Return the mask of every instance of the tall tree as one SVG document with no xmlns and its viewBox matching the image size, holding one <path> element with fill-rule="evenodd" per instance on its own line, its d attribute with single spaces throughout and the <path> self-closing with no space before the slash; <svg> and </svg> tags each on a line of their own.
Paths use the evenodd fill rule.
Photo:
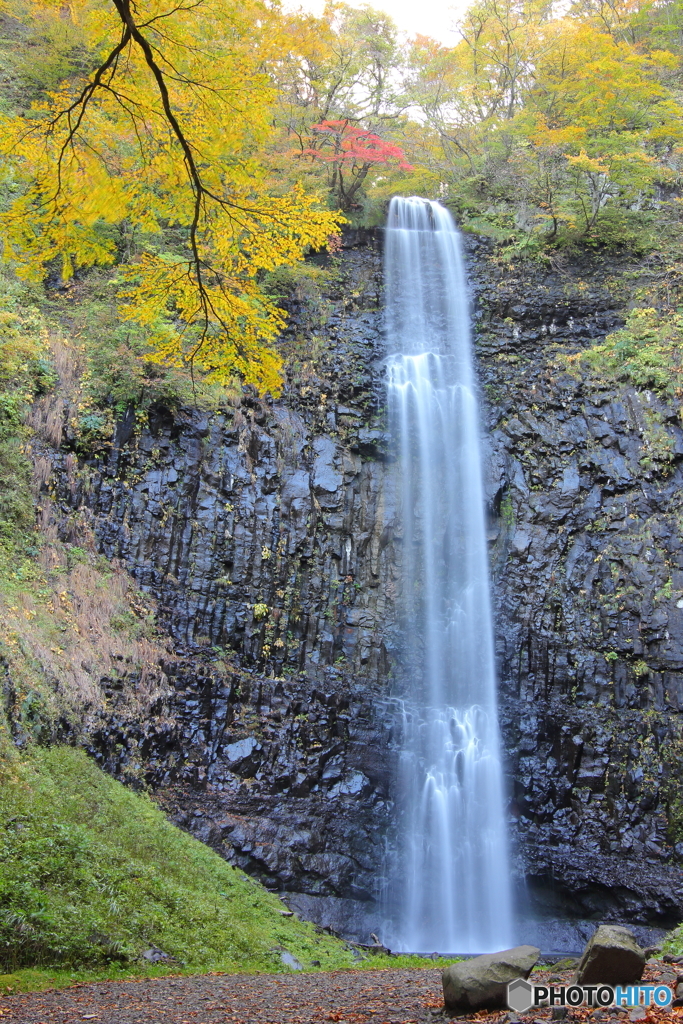
<svg viewBox="0 0 683 1024">
<path fill-rule="evenodd" d="M 403 169 L 407 166 L 398 148 L 406 123 L 403 85 L 405 54 L 395 25 L 387 15 L 368 6 L 356 9 L 335 0 L 329 0 L 319 20 L 300 13 L 288 16 L 287 45 L 276 67 L 279 96 L 278 124 L 283 128 L 286 143 L 295 156 L 314 158 L 303 162 L 303 166 L 314 172 L 327 164 L 331 169 L 329 183 L 332 201 L 348 211 L 357 206 L 365 190 L 372 182 L 371 168 L 382 162 L 385 177 L 391 165 Z M 364 147 L 367 159 L 361 159 L 358 144 L 362 137 L 374 140 Z M 378 156 L 381 150 L 387 159 Z"/>
<path fill-rule="evenodd" d="M 387 168 L 392 166 L 409 171 L 413 169 L 398 146 L 389 143 L 376 134 L 353 125 L 346 119 L 332 121 L 328 120 L 312 127 L 318 136 L 318 145 L 305 150 L 302 155 L 327 164 L 330 169 L 330 189 L 342 211 L 351 211 L 356 204 L 358 195 L 368 179 L 370 170 L 385 172 Z"/>
<path fill-rule="evenodd" d="M 75 69 L 67 80 L 22 111 L 0 117 L 0 146 L 10 198 L 0 218 L 5 254 L 25 276 L 40 278 L 49 262 L 59 259 L 65 278 L 81 267 L 112 263 L 117 256 L 113 226 L 125 222 L 142 238 L 140 255 L 122 271 L 128 285 L 123 315 L 145 326 L 158 359 L 177 365 L 189 361 L 221 381 L 236 373 L 262 390 L 279 390 L 279 359 L 271 344 L 283 325 L 282 313 L 258 287 L 261 273 L 301 258 L 307 246 L 321 247 L 338 225 L 338 218 L 320 208 L 317 198 L 296 184 L 273 181 L 258 154 L 272 134 L 273 82 L 267 71 L 278 55 L 282 29 L 276 13 L 258 0 L 151 0 L 142 10 L 131 0 L 75 0 L 68 8 L 49 0 L 28 0 L 12 10 L 28 25 L 66 17 L 77 26 L 90 63 L 85 72 Z"/>
</svg>

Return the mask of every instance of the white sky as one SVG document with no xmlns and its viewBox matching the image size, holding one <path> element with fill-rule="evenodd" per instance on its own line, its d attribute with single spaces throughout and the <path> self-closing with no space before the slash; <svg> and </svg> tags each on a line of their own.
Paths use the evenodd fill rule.
<svg viewBox="0 0 683 1024">
<path fill-rule="evenodd" d="M 421 34 L 430 36 L 446 45 L 454 45 L 457 40 L 452 26 L 469 5 L 470 0 L 430 0 L 368 0 L 368 5 L 389 14 L 399 28 L 409 35 Z M 321 13 L 324 6 L 324 0 L 288 0 L 286 6 L 291 9 L 301 8 L 317 15 Z M 349 6 L 358 7 L 363 6 L 362 0 L 346 0 Z"/>
</svg>

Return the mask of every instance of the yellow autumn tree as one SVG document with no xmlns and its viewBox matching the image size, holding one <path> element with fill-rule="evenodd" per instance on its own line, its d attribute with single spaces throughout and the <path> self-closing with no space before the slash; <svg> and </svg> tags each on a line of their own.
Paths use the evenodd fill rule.
<svg viewBox="0 0 683 1024">
<path fill-rule="evenodd" d="M 18 0 L 11 13 L 33 27 L 67 19 L 88 70 L 73 70 L 58 88 L 46 92 L 27 109 L 0 116 L 0 150 L 5 200 L 0 215 L 4 254 L 26 278 L 40 279 L 57 260 L 65 279 L 81 268 L 117 262 L 115 225 L 124 224 L 139 237 L 137 257 L 119 269 L 126 283 L 122 315 L 146 328 L 154 358 L 172 365 L 193 364 L 221 383 L 236 373 L 263 392 L 280 390 L 280 361 L 272 343 L 283 326 L 283 315 L 258 285 L 263 272 L 300 260 L 308 247 L 321 247 L 338 227 L 340 218 L 322 208 L 317 196 L 299 185 L 274 179 L 258 156 L 270 139 L 274 90 L 268 68 L 277 59 L 280 24 L 276 13 L 260 0 L 151 0 L 140 8 L 131 0 Z"/>
<path fill-rule="evenodd" d="M 557 220 L 573 221 L 585 233 L 590 233 L 610 202 L 618 201 L 625 209 L 649 195 L 655 183 L 673 177 L 677 148 L 683 140 L 682 122 L 683 110 L 675 96 L 662 81 L 678 61 L 673 54 L 661 50 L 645 54 L 628 42 L 597 31 L 591 23 L 559 18 L 546 28 L 547 47 L 538 66 L 520 123 L 529 144 L 524 151 L 528 181 L 536 183 L 539 205 L 557 226 Z"/>
<path fill-rule="evenodd" d="M 680 173 L 683 137 L 683 110 L 676 82 L 680 61 L 674 52 L 633 42 L 627 26 L 652 6 L 639 0 L 576 0 L 572 15 L 558 17 L 544 0 L 476 0 L 461 22 L 461 41 L 450 50 L 419 39 L 413 48 L 415 102 L 422 108 L 426 128 L 440 139 L 442 175 L 464 207 L 482 208 L 506 227 L 553 239 L 561 229 L 580 236 L 627 236 L 633 213 L 649 205 L 658 184 L 673 180 Z M 434 150 L 433 135 L 425 133 L 425 151 Z M 613 31 L 604 31 L 609 12 Z"/>
</svg>

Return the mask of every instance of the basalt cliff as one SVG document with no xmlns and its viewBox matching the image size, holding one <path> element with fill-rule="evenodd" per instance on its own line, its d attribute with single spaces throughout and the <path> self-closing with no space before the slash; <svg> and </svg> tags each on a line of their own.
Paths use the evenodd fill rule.
<svg viewBox="0 0 683 1024">
<path fill-rule="evenodd" d="M 156 603 L 158 620 L 170 638 L 152 685 L 141 686 L 133 665 L 98 680 L 103 702 L 85 711 L 77 738 L 107 771 L 135 785 L 145 783 L 173 820 L 288 899 L 293 910 L 364 941 L 381 928 L 382 881 L 387 847 L 391 844 L 397 751 L 396 700 L 400 692 L 402 536 L 395 463 L 386 430 L 383 358 L 381 234 L 348 234 L 333 280 L 317 305 L 292 295 L 287 336 L 288 380 L 281 400 L 263 400 L 249 392 L 211 413 L 156 402 L 142 418 L 132 408 L 119 421 L 111 447 L 89 456 L 42 441 L 35 448 L 52 469 L 42 475 L 42 516 L 63 534 L 88 528 L 105 557 L 119 560 Z M 549 921 L 541 941 L 549 948 L 578 948 L 591 920 L 616 920 L 643 927 L 667 927 L 683 919 L 683 790 L 679 781 L 683 695 L 683 516 L 680 509 L 683 439 L 679 406 L 615 380 L 590 376 L 570 357 L 621 324 L 628 302 L 626 268 L 595 255 L 550 266 L 505 263 L 487 241 L 466 238 L 486 445 L 486 483 L 509 820 L 520 912 Z M 4 695 L 12 715 L 11 684 Z"/>
</svg>

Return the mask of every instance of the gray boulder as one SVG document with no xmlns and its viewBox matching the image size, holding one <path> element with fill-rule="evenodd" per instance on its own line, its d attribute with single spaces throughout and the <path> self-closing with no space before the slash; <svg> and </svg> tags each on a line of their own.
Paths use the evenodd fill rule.
<svg viewBox="0 0 683 1024">
<path fill-rule="evenodd" d="M 602 982 L 608 984 L 630 984 L 641 980 L 646 959 L 644 951 L 639 947 L 633 934 L 628 928 L 614 925 L 600 925 L 585 947 L 574 980 L 576 984 L 590 984 Z"/>
<path fill-rule="evenodd" d="M 451 965 L 443 971 L 442 978 L 445 1004 L 447 1008 L 470 1012 L 484 1008 L 507 1007 L 507 984 L 519 977 L 527 978 L 541 953 L 537 947 L 523 945 L 505 951 L 482 955 Z"/>
</svg>

